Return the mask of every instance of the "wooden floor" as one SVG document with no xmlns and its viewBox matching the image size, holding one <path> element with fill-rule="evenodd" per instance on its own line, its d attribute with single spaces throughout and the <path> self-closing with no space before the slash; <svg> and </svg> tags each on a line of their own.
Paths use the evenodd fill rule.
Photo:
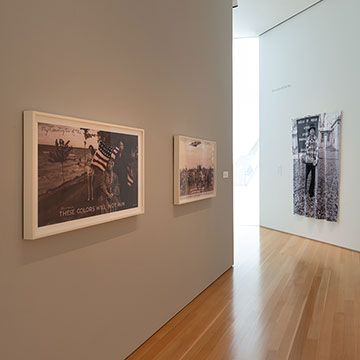
<svg viewBox="0 0 360 360">
<path fill-rule="evenodd" d="M 170 321 L 128 358 L 128 360 L 149 359 L 163 360 L 214 359 L 228 360 L 297 359 L 337 359 L 341 360 L 360 359 L 360 253 L 269 230 L 255 228 L 240 239 L 236 247 L 235 266 L 228 271 Z"/>
</svg>

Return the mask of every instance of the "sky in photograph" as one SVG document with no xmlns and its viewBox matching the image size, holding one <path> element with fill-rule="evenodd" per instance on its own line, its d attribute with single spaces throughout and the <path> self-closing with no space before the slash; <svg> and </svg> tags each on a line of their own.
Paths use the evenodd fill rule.
<svg viewBox="0 0 360 360">
<path fill-rule="evenodd" d="M 66 143 L 69 139 L 70 141 L 69 145 L 75 148 L 84 148 L 84 132 L 80 128 L 58 125 L 42 123 L 38 123 L 38 144 L 45 145 L 51 145 L 55 146 L 55 140 L 63 139 Z M 91 137 L 86 140 L 86 147 L 89 147 L 91 144 L 94 148 L 98 148 L 97 141 L 98 139 L 96 135 L 98 133 L 94 130 L 90 130 L 89 133 L 96 136 Z"/>
<path fill-rule="evenodd" d="M 326 113 L 322 114 L 320 121 L 320 127 L 325 130 L 330 130 L 335 121 L 341 116 L 341 112 L 336 112 L 332 113 Z"/>
<path fill-rule="evenodd" d="M 206 141 L 201 141 L 201 144 L 195 147 L 195 146 L 190 145 L 195 139 L 184 138 L 180 138 L 180 156 L 179 163 L 180 169 L 189 168 L 195 168 L 199 165 L 207 168 L 214 167 L 215 163 L 215 149 L 214 144 Z"/>
</svg>

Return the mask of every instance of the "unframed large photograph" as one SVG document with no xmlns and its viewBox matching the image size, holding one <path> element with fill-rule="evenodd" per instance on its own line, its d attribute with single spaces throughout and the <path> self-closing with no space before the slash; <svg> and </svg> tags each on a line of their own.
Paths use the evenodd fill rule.
<svg viewBox="0 0 360 360">
<path fill-rule="evenodd" d="M 24 237 L 31 239 L 138 214 L 143 212 L 143 130 L 42 113 L 26 111 L 24 115 L 24 173 L 25 177 L 24 222 Z"/>
<path fill-rule="evenodd" d="M 216 143 L 212 141 L 182 136 L 174 136 L 174 204 L 179 205 L 185 203 L 204 199 L 216 196 Z"/>
<path fill-rule="evenodd" d="M 340 128 L 342 115 L 340 111 L 335 113 L 325 113 L 292 120 L 293 182 L 293 190 L 294 214 L 336 222 L 338 217 L 339 197 L 339 184 L 340 168 L 339 164 L 340 142 Z"/>
</svg>

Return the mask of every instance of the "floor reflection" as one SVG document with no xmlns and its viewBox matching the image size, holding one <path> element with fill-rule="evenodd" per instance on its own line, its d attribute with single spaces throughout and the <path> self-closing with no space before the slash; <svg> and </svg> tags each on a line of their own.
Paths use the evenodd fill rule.
<svg viewBox="0 0 360 360">
<path fill-rule="evenodd" d="M 262 343 L 267 340 L 264 334 L 264 324 L 262 315 L 264 307 L 261 289 L 263 285 L 261 269 L 261 251 L 260 230 L 259 226 L 241 226 L 235 226 L 234 237 L 234 259 L 233 282 L 233 297 L 231 302 L 233 321 L 232 325 L 233 343 L 231 347 L 232 353 L 230 358 L 238 359 L 241 353 L 241 359 L 258 359 L 263 358 L 261 353 Z"/>
</svg>

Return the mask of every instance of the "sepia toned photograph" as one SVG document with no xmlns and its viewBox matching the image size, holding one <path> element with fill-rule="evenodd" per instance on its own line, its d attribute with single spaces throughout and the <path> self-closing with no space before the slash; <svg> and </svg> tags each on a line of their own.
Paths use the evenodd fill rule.
<svg viewBox="0 0 360 360">
<path fill-rule="evenodd" d="M 30 175 L 34 178 L 33 187 L 36 194 L 36 204 L 31 204 L 36 210 L 37 220 L 33 225 L 42 234 L 61 232 L 75 228 L 91 225 L 94 218 L 95 223 L 103 222 L 141 213 L 143 208 L 142 193 L 142 168 L 143 134 L 141 130 L 97 123 L 76 119 L 72 119 L 46 114 L 32 112 L 23 119 L 27 126 L 36 134 L 36 142 L 32 162 L 37 172 Z"/>
<path fill-rule="evenodd" d="M 205 140 L 181 136 L 174 136 L 174 203 L 178 205 L 185 203 L 204 199 L 216 196 L 216 142 Z"/>
<path fill-rule="evenodd" d="M 293 191 L 294 213 L 303 216 L 326 220 L 332 222 L 336 222 L 338 218 L 339 198 L 339 186 L 340 168 L 339 164 L 340 144 L 340 130 L 342 114 L 340 111 L 335 113 L 325 113 L 292 120 L 292 142 L 293 164 Z"/>
</svg>

